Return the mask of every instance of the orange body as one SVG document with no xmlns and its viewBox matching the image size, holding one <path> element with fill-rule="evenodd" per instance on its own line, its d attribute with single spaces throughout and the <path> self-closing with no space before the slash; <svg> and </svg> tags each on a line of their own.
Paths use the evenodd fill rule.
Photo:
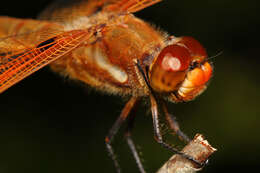
<svg viewBox="0 0 260 173">
<path fill-rule="evenodd" d="M 164 37 L 150 26 L 144 22 L 130 14 L 118 17 L 118 23 L 114 25 L 107 25 L 102 32 L 100 38 L 95 43 L 77 48 L 65 57 L 51 64 L 52 69 L 75 79 L 78 79 L 96 88 L 113 93 L 118 93 L 123 95 L 128 94 L 135 94 L 139 95 L 148 94 L 142 78 L 139 77 L 140 75 L 135 66 L 136 59 L 138 59 L 142 62 L 147 61 L 147 63 L 151 63 L 152 59 L 147 59 L 150 57 L 144 56 L 150 54 L 151 50 L 162 48 L 164 45 Z M 105 16 L 108 14 L 103 14 L 101 15 Z"/>
<path fill-rule="evenodd" d="M 124 95 L 144 96 L 149 95 L 149 89 L 140 71 L 135 64 L 140 61 L 140 65 L 147 73 L 151 87 L 158 92 L 172 101 L 187 101 L 193 98 L 205 89 L 206 84 L 211 75 L 212 69 L 208 63 L 199 68 L 194 71 L 189 71 L 188 67 L 195 60 L 202 61 L 206 59 L 206 53 L 204 49 L 197 41 L 187 37 L 182 38 L 170 37 L 166 34 L 159 31 L 130 13 L 125 13 L 120 11 L 118 6 L 124 4 L 127 0 L 114 4 L 105 6 L 111 1 L 92 1 L 77 3 L 70 7 L 70 11 L 67 10 L 66 4 L 55 11 L 55 4 L 42 13 L 40 17 L 43 21 L 31 20 L 26 20 L 4 17 L 0 18 L 0 37 L 13 36 L 2 43 L 6 45 L 6 52 L 13 51 L 13 47 L 20 46 L 14 50 L 20 54 L 36 45 L 42 45 L 46 46 L 46 41 L 53 37 L 56 39 L 55 35 L 73 30 L 85 30 L 88 39 L 79 43 L 79 45 L 55 59 L 46 62 L 51 65 L 51 69 L 59 73 L 72 79 L 79 80 L 99 90 L 110 93 Z M 181 45 L 183 50 L 179 52 L 179 56 L 186 57 L 186 66 L 173 73 L 161 69 L 162 60 L 158 57 L 165 47 L 171 44 L 175 45 L 178 54 Z M 171 55 L 167 53 L 169 61 L 164 59 L 163 64 L 169 64 L 180 63 L 176 59 L 171 60 Z M 127 8 L 136 11 L 141 7 L 131 7 L 131 2 L 121 9 Z M 2 85 L 6 84 L 5 77 L 2 78 L 0 73 L 0 81 L 3 80 Z M 4 62 L 5 58 L 0 58 L 0 62 Z M 16 57 L 16 56 L 9 56 L 9 59 Z M 7 84 L 7 88 L 13 84 Z M 16 75 L 12 78 L 17 78 Z M 181 85 L 184 81 L 184 86 Z M 11 74 L 4 74 L 9 76 Z"/>
<path fill-rule="evenodd" d="M 9 18 L 11 17 L 0 17 L 0 94 L 26 77 L 43 67 L 50 64 L 52 70 L 62 75 L 82 82 L 104 92 L 121 95 L 121 96 L 130 95 L 130 99 L 126 104 L 117 120 L 109 132 L 105 139 L 106 144 L 109 154 L 113 160 L 118 173 L 121 172 L 111 145 L 112 140 L 122 123 L 127 120 L 129 121 L 126 138 L 141 172 L 145 172 L 131 138 L 131 133 L 134 117 L 130 117 L 132 108 L 133 110 L 142 96 L 149 97 L 151 105 L 151 112 L 153 120 L 155 138 L 162 146 L 180 154 L 199 165 L 204 164 L 186 154 L 180 152 L 164 142 L 160 130 L 158 107 L 162 105 L 162 111 L 165 115 L 171 129 L 183 139 L 189 142 L 189 138 L 181 131 L 175 119 L 167 110 L 164 99 L 174 102 L 189 101 L 204 91 L 212 75 L 212 66 L 208 61 L 206 51 L 198 41 L 190 37 L 174 37 L 157 30 L 147 23 L 137 18 L 132 14 L 161 1 L 160 0 L 75 0 L 73 4 L 53 4 L 41 14 L 39 20 Z M 160 105 L 156 102 L 160 100 Z"/>
</svg>

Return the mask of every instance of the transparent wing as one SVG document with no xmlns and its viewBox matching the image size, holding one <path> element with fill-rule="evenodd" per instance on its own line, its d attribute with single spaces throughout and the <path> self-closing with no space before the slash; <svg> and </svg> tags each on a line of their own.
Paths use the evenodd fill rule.
<svg viewBox="0 0 260 173">
<path fill-rule="evenodd" d="M 163 0 L 117 0 L 119 1 L 114 4 L 110 5 L 107 8 L 106 6 L 106 10 L 117 12 L 123 12 L 134 13 L 148 7 L 153 5 Z"/>
<path fill-rule="evenodd" d="M 16 51 L 16 54 L 7 52 L 0 54 L 0 93 L 1 93 L 18 82 L 41 68 L 54 61 L 65 54 L 71 51 L 89 38 L 92 34 L 84 30 L 74 30 L 72 31 L 68 31 L 50 38 L 46 40 L 31 48 L 24 49 L 20 52 Z"/>
<path fill-rule="evenodd" d="M 159 2 L 163 0 L 57 0 L 45 9 L 40 15 L 40 19 L 58 21 L 58 22 L 62 22 L 75 19 L 76 18 L 84 16 L 90 16 L 94 14 L 103 10 L 107 11 L 118 12 L 116 13 L 123 12 L 134 13 Z"/>
<path fill-rule="evenodd" d="M 16 54 L 22 53 L 26 49 L 30 50 L 32 48 L 36 45 L 50 38 L 60 34 L 64 32 L 63 26 L 60 25 L 56 23 L 44 21 L 28 19 L 20 19 L 9 17 L 0 17 L 0 57 L 2 54 L 2 56 L 7 54 L 11 56 Z"/>
<path fill-rule="evenodd" d="M 59 22 L 66 22 L 70 20 L 72 20 L 79 17 L 86 17 L 90 16 L 94 14 L 102 9 L 105 3 L 110 1 L 112 0 L 56 0 L 50 4 L 41 14 L 40 12 L 39 18 L 43 20 L 49 20 Z"/>
</svg>

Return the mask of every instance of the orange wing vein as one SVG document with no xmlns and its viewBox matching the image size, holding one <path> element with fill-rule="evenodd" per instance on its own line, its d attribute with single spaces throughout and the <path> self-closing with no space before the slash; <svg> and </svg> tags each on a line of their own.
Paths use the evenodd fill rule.
<svg viewBox="0 0 260 173">
<path fill-rule="evenodd" d="M 125 12 L 132 13 L 136 12 L 153 5 L 163 0 L 121 0 L 116 3 L 109 6 L 104 10 L 107 10 L 117 12 L 117 11 L 122 12 L 122 11 Z"/>
<path fill-rule="evenodd" d="M 107 11 L 118 13 L 122 12 L 133 13 L 155 4 L 163 0 L 72 0 L 65 0 L 61 1 L 63 2 L 58 1 L 54 1 L 48 8 L 41 13 L 40 18 L 43 20 L 50 20 L 58 22 L 64 22 L 64 19 L 68 20 L 69 19 L 73 20 L 77 18 L 78 17 L 86 16 L 90 16 L 100 11 L 100 9 Z"/>
<path fill-rule="evenodd" d="M 5 57 L 0 56 L 0 60 L 2 59 L 2 62 L 0 61 L 0 93 L 1 93 L 10 87 L 31 74 L 43 67 L 54 61 L 65 54 L 69 52 L 78 46 L 84 41 L 88 39 L 92 34 L 91 34 L 84 30 L 75 30 L 67 32 L 53 37 L 46 41 L 42 42 L 37 46 L 29 50 L 26 50 L 22 53 L 14 55 L 8 55 Z"/>
</svg>

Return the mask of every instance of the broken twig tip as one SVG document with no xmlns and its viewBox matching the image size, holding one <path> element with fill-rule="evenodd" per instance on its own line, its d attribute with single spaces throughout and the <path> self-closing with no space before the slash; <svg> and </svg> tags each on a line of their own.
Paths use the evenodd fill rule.
<svg viewBox="0 0 260 173">
<path fill-rule="evenodd" d="M 183 148 L 182 152 L 192 157 L 201 163 L 206 163 L 209 157 L 212 154 L 217 150 L 211 146 L 208 141 L 204 139 L 203 135 L 199 134 L 196 134 L 193 140 Z M 190 160 L 187 159 L 181 156 L 182 155 L 175 154 L 155 173 L 194 173 L 202 169 L 201 167 L 198 167 L 198 165 Z"/>
</svg>

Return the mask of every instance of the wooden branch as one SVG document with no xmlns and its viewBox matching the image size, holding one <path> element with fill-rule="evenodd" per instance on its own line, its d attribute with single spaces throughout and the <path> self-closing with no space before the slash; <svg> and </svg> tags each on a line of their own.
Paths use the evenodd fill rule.
<svg viewBox="0 0 260 173">
<path fill-rule="evenodd" d="M 208 157 L 216 151 L 216 149 L 211 146 L 204 138 L 201 134 L 197 134 L 191 142 L 183 148 L 182 152 L 183 152 L 191 156 L 195 159 L 202 163 L 204 163 L 208 158 Z M 175 154 L 155 173 L 194 173 L 202 169 L 198 167 L 198 165 L 191 161 L 179 155 Z"/>
</svg>

